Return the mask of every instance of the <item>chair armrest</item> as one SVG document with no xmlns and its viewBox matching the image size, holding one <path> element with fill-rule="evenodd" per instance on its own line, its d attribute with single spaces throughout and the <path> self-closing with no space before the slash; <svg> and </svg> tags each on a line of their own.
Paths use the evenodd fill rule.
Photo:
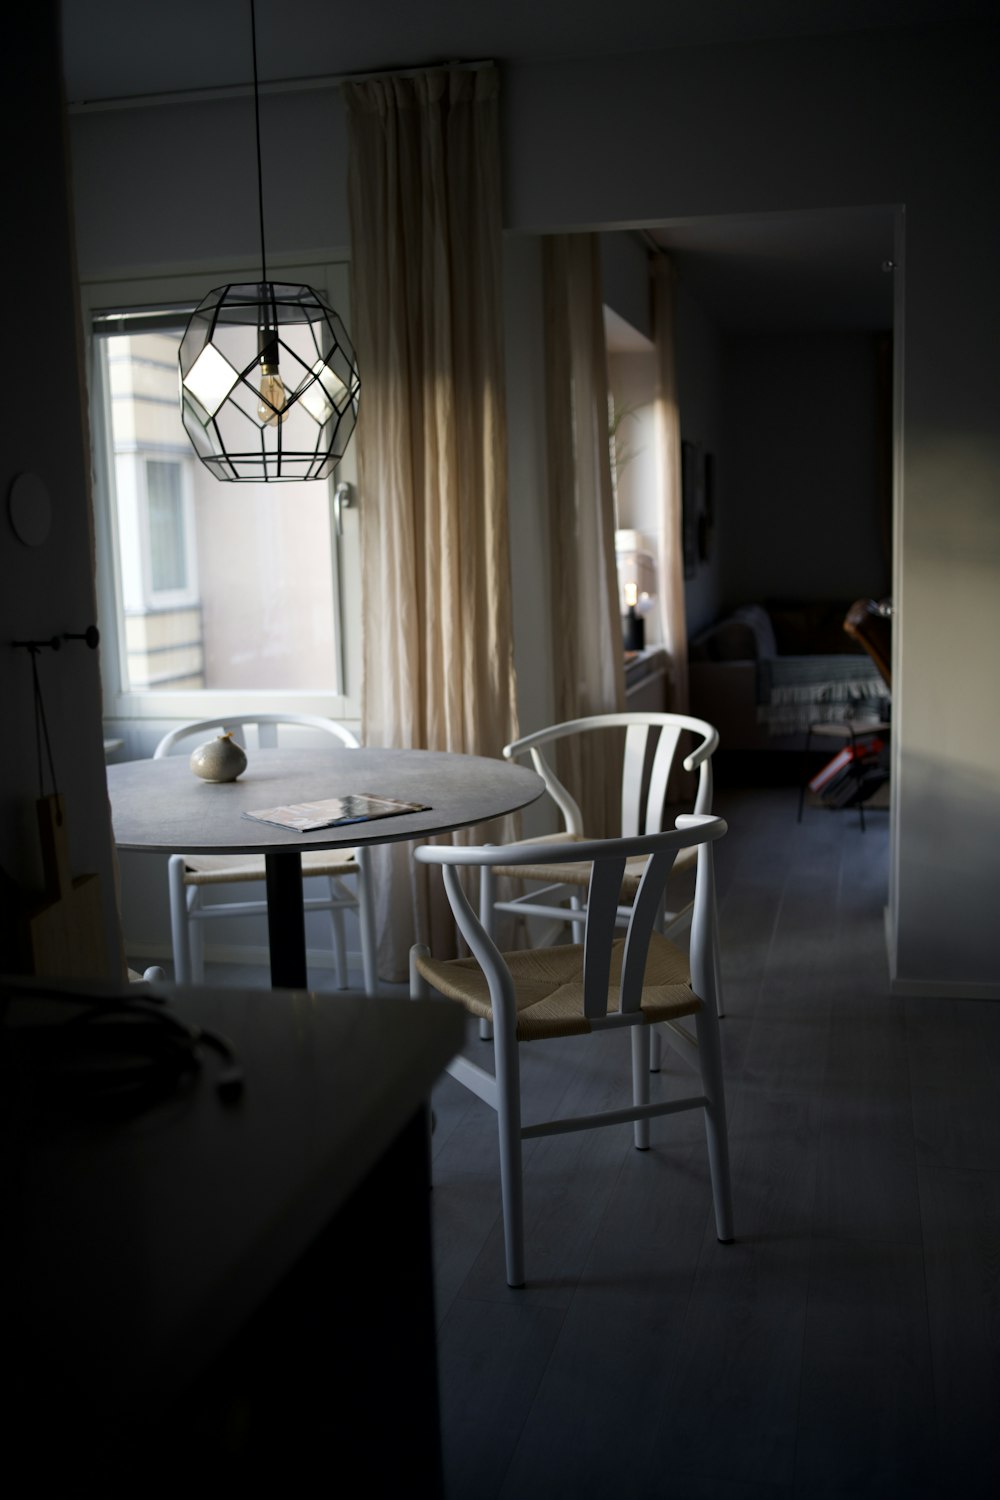
<svg viewBox="0 0 1000 1500">
<path fill-rule="evenodd" d="M 455 866 L 529 865 L 586 862 L 602 857 L 631 857 L 684 849 L 715 841 L 726 833 L 728 826 L 724 819 L 716 815 L 691 813 L 678 816 L 675 828 L 656 834 L 635 835 L 627 838 L 584 840 L 569 844 L 536 842 L 477 846 L 426 844 L 414 849 L 414 858 L 420 863 Z"/>
</svg>

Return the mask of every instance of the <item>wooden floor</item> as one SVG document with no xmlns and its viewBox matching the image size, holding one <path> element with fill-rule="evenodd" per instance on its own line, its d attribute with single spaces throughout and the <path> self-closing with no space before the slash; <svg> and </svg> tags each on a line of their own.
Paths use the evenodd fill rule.
<svg viewBox="0 0 1000 1500">
<path fill-rule="evenodd" d="M 994 1496 L 1000 1482 L 1000 1007 L 968 1002 L 893 999 L 889 994 L 883 929 L 889 814 L 873 810 L 862 834 L 856 813 L 807 808 L 801 826 L 795 819 L 797 793 L 788 787 L 720 795 L 717 805 L 731 825 L 717 858 L 727 1017 L 723 1023 L 737 1243 L 720 1247 L 714 1234 L 703 1132 L 697 1115 L 654 1121 L 652 1151 L 636 1153 L 628 1126 L 527 1143 L 525 1150 L 527 1288 L 511 1292 L 504 1281 L 494 1114 L 449 1078 L 435 1092 L 433 1211 L 445 1470 L 449 1500 L 618 1497 L 684 1500 L 840 1496 Z M 526 1105 L 580 1112 L 612 1101 L 628 1077 L 627 1040 L 613 1037 L 521 1048 Z M 657 1087 L 675 1089 L 683 1068 L 670 1061 Z"/>
<path fill-rule="evenodd" d="M 525 1149 L 527 1288 L 511 1292 L 504 1279 L 495 1116 L 449 1077 L 434 1091 L 433 1208 L 446 1500 L 811 1500 L 815 1497 L 994 1497 L 1000 1484 L 1000 1005 L 889 996 L 883 926 L 887 876 L 888 812 L 872 810 L 863 834 L 856 813 L 807 806 L 800 825 L 794 786 L 719 794 L 730 829 L 717 854 L 727 1016 L 723 1024 L 737 1243 L 720 1247 L 714 1235 L 703 1131 L 696 1115 L 653 1122 L 653 1150 L 636 1153 L 628 1126 L 530 1142 Z M 614 1036 L 521 1048 L 526 1109 L 580 1111 L 618 1102 L 628 1077 L 627 1039 Z M 668 1051 L 656 1090 L 676 1089 L 683 1073 Z"/>
</svg>

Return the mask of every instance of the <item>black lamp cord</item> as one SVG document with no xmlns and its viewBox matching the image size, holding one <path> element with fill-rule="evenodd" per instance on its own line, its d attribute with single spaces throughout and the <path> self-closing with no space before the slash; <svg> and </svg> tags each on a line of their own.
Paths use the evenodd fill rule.
<svg viewBox="0 0 1000 1500">
<path fill-rule="evenodd" d="M 38 668 L 38 656 L 43 649 L 60 650 L 62 641 L 82 641 L 92 650 L 97 648 L 100 642 L 100 636 L 96 625 L 91 624 L 82 632 L 63 632 L 45 639 L 14 640 L 10 643 L 13 647 L 28 650 L 32 665 L 35 728 L 40 796 L 44 797 L 44 779 L 42 757 L 43 742 L 47 758 L 52 785 L 53 795 L 58 796 L 54 762 L 47 724 Z"/>
<path fill-rule="evenodd" d="M 255 0 L 250 0 L 252 45 L 253 55 L 253 80 L 254 94 L 259 217 L 261 249 L 262 284 L 267 284 L 267 277 L 262 180 L 262 161 L 260 136 L 259 94 L 255 13 Z"/>
<path fill-rule="evenodd" d="M 6 1042 L 34 1065 L 38 1076 L 46 1079 L 56 1097 L 71 1095 L 78 1102 L 129 1109 L 167 1097 L 200 1068 L 199 1048 L 209 1048 L 221 1062 L 215 1085 L 218 1096 L 225 1104 L 234 1102 L 243 1094 L 243 1071 L 231 1043 L 221 1034 L 181 1020 L 156 999 L 134 996 L 120 998 L 94 997 L 33 987 L 0 991 L 0 1018 L 5 1019 L 11 999 L 63 1001 L 81 1009 L 64 1021 L 8 1022 Z"/>
<path fill-rule="evenodd" d="M 29 650 L 32 664 L 35 721 L 36 745 L 40 797 L 45 797 L 42 755 L 43 740 L 54 794 L 58 796 L 55 768 L 38 671 L 38 650 L 33 648 Z"/>
</svg>

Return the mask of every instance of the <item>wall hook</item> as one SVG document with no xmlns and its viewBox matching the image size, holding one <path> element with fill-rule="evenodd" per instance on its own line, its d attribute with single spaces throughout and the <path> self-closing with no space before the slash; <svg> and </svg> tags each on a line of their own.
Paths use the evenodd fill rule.
<svg viewBox="0 0 1000 1500">
<path fill-rule="evenodd" d="M 57 652 L 61 647 L 61 640 L 58 635 L 45 640 L 15 640 L 11 642 L 12 646 L 25 649 L 34 654 L 43 649 L 51 649 Z"/>
<path fill-rule="evenodd" d="M 62 638 L 65 640 L 83 640 L 89 649 L 96 649 L 100 641 L 100 637 L 98 629 L 95 624 L 90 624 L 83 633 L 68 633 L 64 632 Z"/>
<path fill-rule="evenodd" d="M 82 632 L 75 633 L 63 632 L 61 636 L 55 635 L 47 639 L 33 640 L 15 640 L 10 643 L 13 647 L 25 649 L 34 654 L 44 649 L 60 650 L 62 641 L 82 640 L 91 649 L 96 649 L 99 644 L 100 637 L 97 625 L 91 624 Z"/>
</svg>

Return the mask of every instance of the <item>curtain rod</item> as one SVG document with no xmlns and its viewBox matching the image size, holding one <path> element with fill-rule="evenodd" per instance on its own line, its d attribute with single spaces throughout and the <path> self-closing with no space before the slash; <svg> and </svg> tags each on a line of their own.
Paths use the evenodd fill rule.
<svg viewBox="0 0 1000 1500">
<path fill-rule="evenodd" d="M 106 99 L 67 101 L 67 112 L 74 115 L 187 103 L 207 102 L 253 96 L 254 89 L 251 83 L 226 85 L 130 96 L 119 96 Z M 259 94 L 266 95 L 331 89 L 349 81 L 364 81 L 385 77 L 415 77 L 427 72 L 449 69 L 475 71 L 494 65 L 492 59 L 469 61 L 456 60 L 410 67 L 388 68 L 371 71 L 278 80 L 259 84 Z"/>
</svg>

